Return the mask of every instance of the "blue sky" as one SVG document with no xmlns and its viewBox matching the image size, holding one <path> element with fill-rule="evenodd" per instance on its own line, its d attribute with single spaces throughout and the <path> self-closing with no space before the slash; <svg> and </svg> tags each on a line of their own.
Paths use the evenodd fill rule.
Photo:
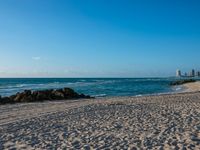
<svg viewBox="0 0 200 150">
<path fill-rule="evenodd" d="M 177 68 L 187 71 L 193 68 L 200 70 L 200 1 L 196 0 L 104 0 L 4 0 L 0 0 L 0 77 L 147 77 L 152 76 L 156 77 L 165 76 L 172 76 Z"/>
</svg>

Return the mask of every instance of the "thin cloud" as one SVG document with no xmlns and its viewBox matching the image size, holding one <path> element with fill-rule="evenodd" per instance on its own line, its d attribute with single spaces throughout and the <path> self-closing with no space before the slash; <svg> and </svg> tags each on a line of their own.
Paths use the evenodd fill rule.
<svg viewBox="0 0 200 150">
<path fill-rule="evenodd" d="M 37 60 L 36 61 L 41 59 L 41 57 L 37 56 L 36 57 L 32 57 L 33 60 Z"/>
</svg>

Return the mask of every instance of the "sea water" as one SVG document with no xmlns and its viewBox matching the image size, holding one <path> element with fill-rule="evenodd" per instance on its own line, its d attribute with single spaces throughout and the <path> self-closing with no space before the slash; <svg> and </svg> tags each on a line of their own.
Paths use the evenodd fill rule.
<svg viewBox="0 0 200 150">
<path fill-rule="evenodd" d="M 36 90 L 53 89 L 57 89 L 67 87 L 73 88 L 75 91 L 93 96 L 97 96 L 101 97 L 106 96 L 138 96 L 156 94 L 175 92 L 179 91 L 182 89 L 179 87 L 174 87 L 170 86 L 170 82 L 176 79 L 172 78 L 1 78 L 0 81 L 0 95 L 3 96 L 9 96 L 18 92 L 22 92 L 24 90 Z"/>
</svg>

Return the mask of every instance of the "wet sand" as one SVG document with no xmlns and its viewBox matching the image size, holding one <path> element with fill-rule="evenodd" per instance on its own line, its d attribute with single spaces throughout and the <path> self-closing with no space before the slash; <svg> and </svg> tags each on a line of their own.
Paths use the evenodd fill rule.
<svg viewBox="0 0 200 150">
<path fill-rule="evenodd" d="M 94 149 L 200 149 L 200 93 L 198 92 L 189 93 L 183 93 L 167 95 L 138 97 L 124 97 L 102 98 L 89 100 L 69 101 L 61 101 L 37 103 L 33 103 L 6 105 L 0 105 L 0 149 L 87 149 L 85 150 Z"/>
</svg>

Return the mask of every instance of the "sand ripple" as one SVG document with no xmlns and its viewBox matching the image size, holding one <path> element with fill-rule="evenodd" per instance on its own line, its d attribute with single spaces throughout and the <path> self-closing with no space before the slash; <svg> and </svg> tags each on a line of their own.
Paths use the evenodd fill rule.
<svg viewBox="0 0 200 150">
<path fill-rule="evenodd" d="M 103 100 L 90 100 L 83 102 L 75 102 L 70 104 L 66 102 L 62 102 L 58 105 L 49 103 L 41 104 L 39 103 L 20 106 L 21 110 L 26 109 L 27 112 L 32 111 L 42 104 L 45 111 L 48 107 L 48 106 L 52 108 L 53 112 L 50 111 L 46 114 L 36 116 L 37 113 L 30 114 L 24 119 L 16 120 L 18 115 L 13 115 L 15 119 L 6 121 L 1 114 L 1 120 L 5 121 L 0 126 L 0 149 L 10 149 L 14 148 L 19 149 L 87 149 L 85 150 L 94 149 L 161 149 L 200 149 L 200 93 L 189 93 L 187 94 L 183 94 L 156 96 L 140 97 L 124 97 L 110 98 Z M 17 109 L 16 105 L 9 105 L 5 106 L 2 106 L 6 112 L 13 109 Z M 14 111 L 10 111 L 10 115 L 12 115 Z M 4 108 L 9 107 L 8 110 Z M 1 113 L 4 112 L 2 108 Z"/>
</svg>

